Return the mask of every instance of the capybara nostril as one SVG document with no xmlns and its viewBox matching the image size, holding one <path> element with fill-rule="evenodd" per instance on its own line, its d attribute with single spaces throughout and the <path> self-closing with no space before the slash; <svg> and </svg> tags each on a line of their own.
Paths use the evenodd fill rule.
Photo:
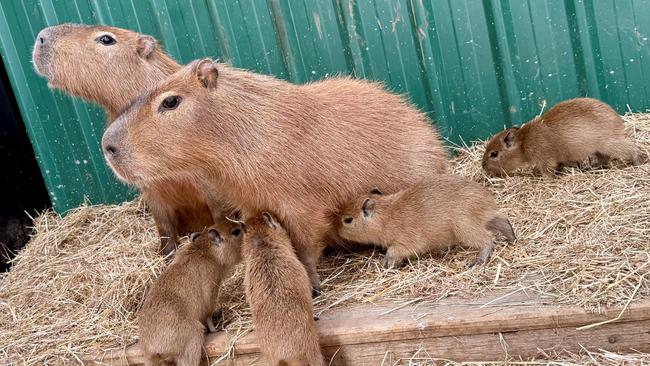
<svg viewBox="0 0 650 366">
<path fill-rule="evenodd" d="M 50 32 L 49 28 L 45 28 L 39 32 L 36 38 L 36 44 L 39 46 L 48 45 L 50 40 L 49 34 Z"/>
<path fill-rule="evenodd" d="M 117 154 L 117 150 L 113 145 L 107 144 L 104 149 L 107 154 L 113 156 Z"/>
</svg>

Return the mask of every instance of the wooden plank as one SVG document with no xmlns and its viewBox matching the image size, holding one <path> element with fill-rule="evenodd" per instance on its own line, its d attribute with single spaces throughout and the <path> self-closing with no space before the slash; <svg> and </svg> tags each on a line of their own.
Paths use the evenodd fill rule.
<svg viewBox="0 0 650 366">
<path fill-rule="evenodd" d="M 614 351 L 636 351 L 650 352 L 650 299 L 631 304 L 616 322 L 578 331 L 578 327 L 617 317 L 622 309 L 609 309 L 600 314 L 594 314 L 578 307 L 545 303 L 541 300 L 510 296 L 506 299 L 474 301 L 452 299 L 435 305 L 414 305 L 395 309 L 398 305 L 365 305 L 352 307 L 323 316 L 317 323 L 324 354 L 329 358 L 333 357 L 331 365 L 367 365 L 381 364 L 383 360 L 408 358 L 417 353 L 422 356 L 464 361 L 499 360 L 508 356 L 528 358 L 545 353 L 564 350 L 575 352 L 584 347 L 594 349 L 599 348 Z M 254 332 L 242 337 L 235 342 L 233 359 L 226 360 L 223 365 L 249 365 L 260 357 Z M 115 351 L 93 358 L 99 364 L 113 365 L 142 364 L 144 360 L 136 344 L 122 351 Z M 209 357 L 220 357 L 229 347 L 231 336 L 225 333 L 207 335 L 205 347 Z"/>
</svg>

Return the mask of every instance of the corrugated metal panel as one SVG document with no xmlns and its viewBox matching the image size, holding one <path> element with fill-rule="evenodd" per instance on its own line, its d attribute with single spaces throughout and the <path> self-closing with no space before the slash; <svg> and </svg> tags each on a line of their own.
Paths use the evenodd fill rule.
<svg viewBox="0 0 650 366">
<path fill-rule="evenodd" d="M 3 0 L 0 4 L 0 49 L 53 202 L 59 211 L 76 206 L 87 196 L 93 203 L 119 201 L 133 194 L 116 182 L 103 161 L 98 144 L 104 125 L 103 112 L 97 108 L 47 89 L 44 81 L 33 72 L 30 60 L 31 48 L 37 31 L 48 25 L 70 22 L 110 24 L 154 35 L 174 57 L 183 62 L 206 56 L 216 57 L 242 67 L 301 83 L 336 74 L 350 74 L 386 82 L 394 91 L 407 93 L 413 102 L 432 116 L 445 136 L 454 142 L 483 138 L 505 126 L 522 122 L 539 113 L 543 100 L 550 105 L 567 98 L 586 95 L 603 99 L 622 111 L 647 109 L 650 105 L 650 0 L 481 0 L 324 1 L 318 0 L 216 0 L 194 1 L 160 0 L 41 0 Z"/>
</svg>

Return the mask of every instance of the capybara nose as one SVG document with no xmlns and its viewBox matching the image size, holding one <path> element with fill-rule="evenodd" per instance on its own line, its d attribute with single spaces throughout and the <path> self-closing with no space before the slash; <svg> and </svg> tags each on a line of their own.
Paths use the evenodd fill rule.
<svg viewBox="0 0 650 366">
<path fill-rule="evenodd" d="M 39 46 L 48 46 L 51 40 L 50 34 L 50 30 L 49 28 L 45 28 L 39 32 L 36 38 L 36 45 Z"/>
<path fill-rule="evenodd" d="M 105 154 L 108 156 L 113 157 L 116 155 L 117 155 L 117 150 L 114 146 L 110 144 L 106 144 L 104 147 Z"/>
</svg>

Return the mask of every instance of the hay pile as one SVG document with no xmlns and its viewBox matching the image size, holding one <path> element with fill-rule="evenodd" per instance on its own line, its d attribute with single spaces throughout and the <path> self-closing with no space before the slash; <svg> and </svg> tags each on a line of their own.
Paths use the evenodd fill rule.
<svg viewBox="0 0 650 366">
<path fill-rule="evenodd" d="M 381 266 L 381 254 L 371 250 L 353 253 L 338 252 L 323 258 L 319 266 L 324 294 L 315 301 L 315 310 L 322 314 L 352 303 L 383 302 L 433 302 L 452 295 L 478 297 L 493 291 L 536 292 L 555 302 L 578 305 L 596 311 L 605 306 L 627 304 L 630 300 L 650 297 L 650 189 L 650 164 L 606 170 L 569 171 L 562 177 L 554 180 L 528 176 L 499 179 L 485 177 L 480 168 L 481 146 L 462 149 L 454 164 L 454 171 L 484 184 L 494 193 L 502 209 L 514 224 L 519 240 L 509 247 L 500 241 L 488 266 L 467 270 L 466 264 L 477 252 L 455 249 L 426 256 L 398 270 L 384 270 Z M 155 253 L 159 241 L 153 222 L 140 201 L 115 206 L 88 206 L 77 209 L 62 218 L 48 212 L 35 219 L 35 235 L 15 261 L 14 268 L 0 278 L 0 365 L 19 364 L 33 365 L 75 363 L 82 356 L 135 342 L 135 315 L 146 289 L 163 267 L 162 259 Z M 251 324 L 241 285 L 240 267 L 226 285 L 224 301 L 227 331 L 234 334 L 250 330 Z M 622 357 L 648 361 L 648 355 L 617 355 L 602 353 L 558 356 L 565 363 L 621 364 Z M 650 149 L 650 115 L 627 115 L 629 132 L 647 154 Z"/>
</svg>

